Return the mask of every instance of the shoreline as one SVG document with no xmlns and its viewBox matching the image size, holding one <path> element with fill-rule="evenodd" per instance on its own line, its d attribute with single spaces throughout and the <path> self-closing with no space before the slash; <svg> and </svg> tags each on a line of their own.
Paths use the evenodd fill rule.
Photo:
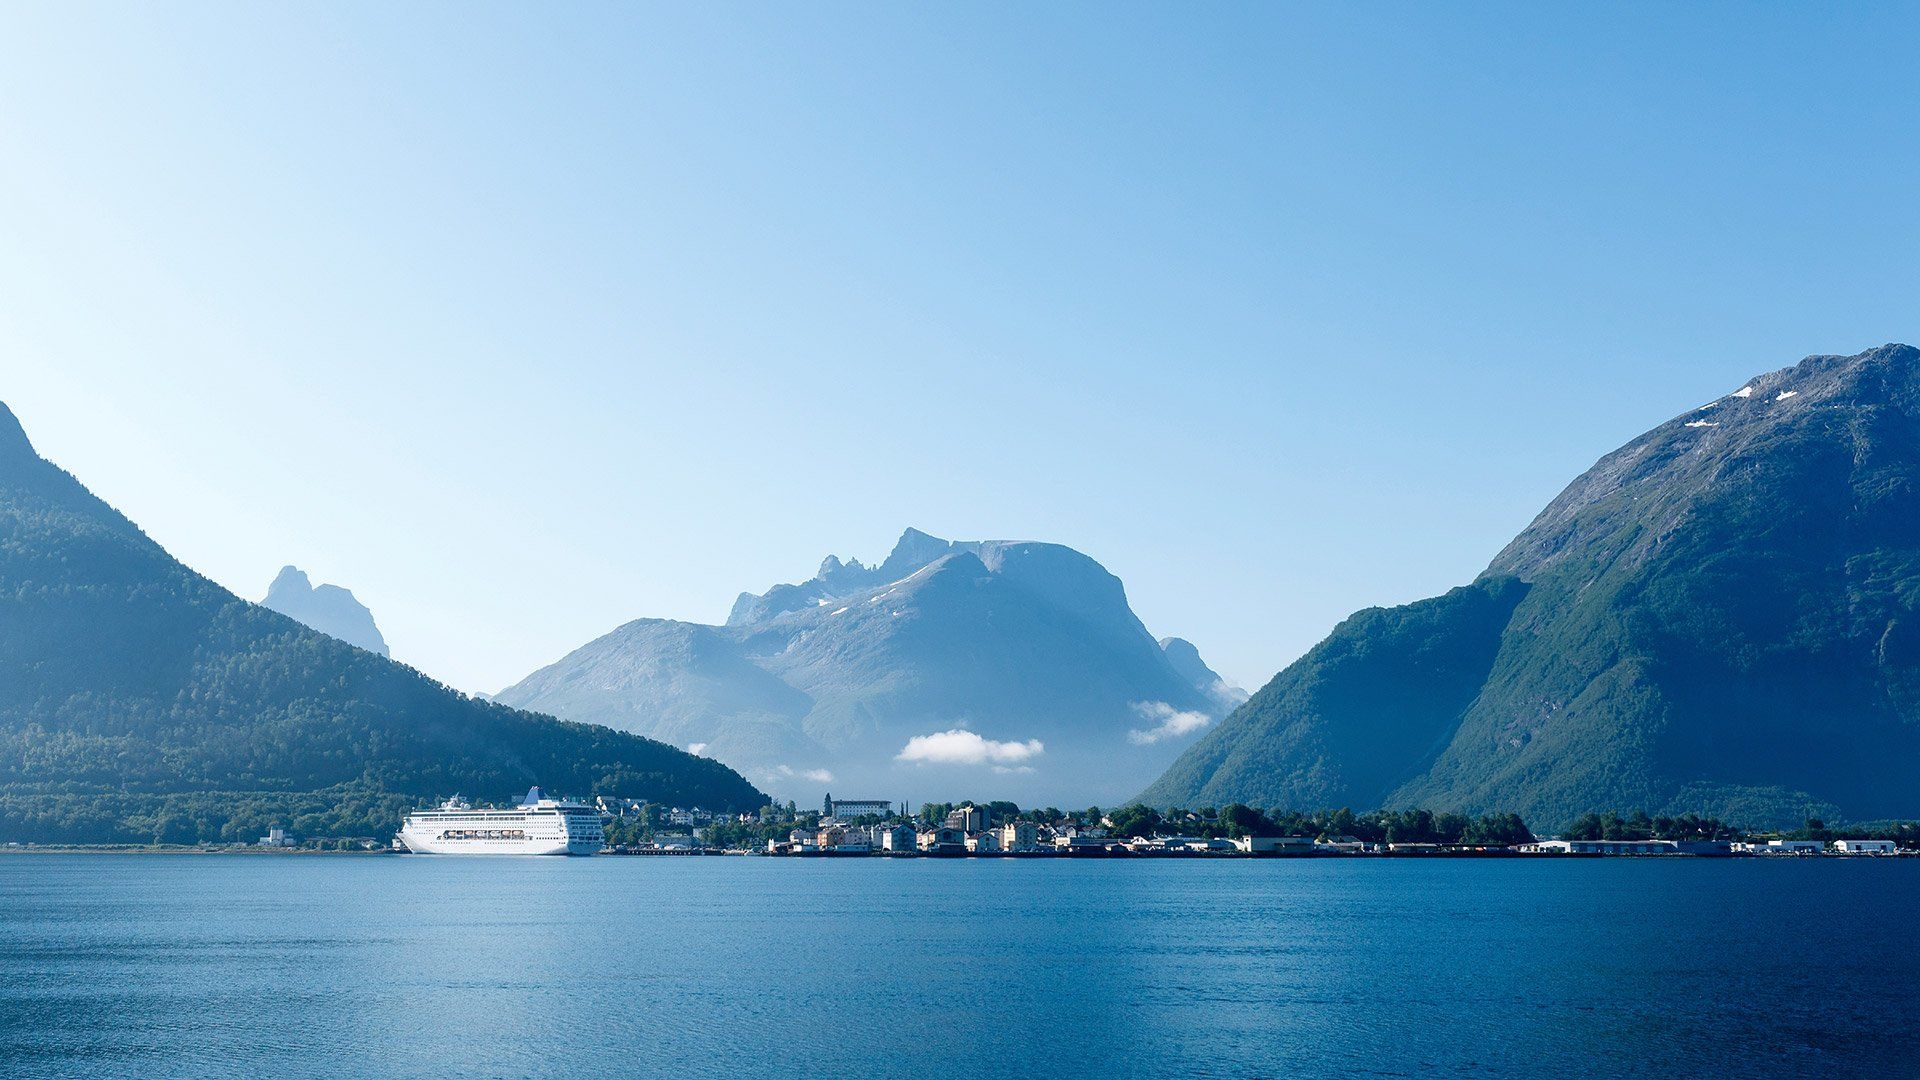
<svg viewBox="0 0 1920 1080">
<path fill-rule="evenodd" d="M 299 848 L 275 849 L 243 846 L 223 847 L 207 847 L 179 845 L 24 845 L 17 847 L 0 847 L 0 856 L 19 855 L 236 855 L 269 857 L 286 856 L 385 856 L 399 854 L 388 849 L 364 850 L 338 850 Z"/>
<path fill-rule="evenodd" d="M 1633 853 L 1460 851 L 1456 852 L 1155 852 L 1107 851 L 1092 852 L 890 853 L 886 852 L 788 853 L 710 848 L 706 849 L 605 849 L 592 856 L 562 856 L 558 857 L 661 858 L 758 858 L 805 861 L 959 861 L 982 860 L 1023 861 L 1259 861 L 1282 860 L 1544 861 L 1641 859 L 1683 861 L 1695 860 L 1818 861 L 1899 860 L 1920 857 L 1920 850 L 1890 853 L 1851 853 L 1829 852 L 1788 854 L 1667 852 Z M 123 855 L 282 857 L 436 857 L 392 850 L 338 850 L 299 848 L 95 845 L 26 845 L 0 848 L 0 856 Z M 553 858 L 557 856 L 502 856 L 491 857 Z M 490 857 L 483 855 L 455 855 L 450 858 Z"/>
</svg>

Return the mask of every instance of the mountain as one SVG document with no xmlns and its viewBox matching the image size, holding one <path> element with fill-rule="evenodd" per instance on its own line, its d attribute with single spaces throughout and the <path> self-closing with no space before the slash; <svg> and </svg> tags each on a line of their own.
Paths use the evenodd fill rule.
<svg viewBox="0 0 1920 1080">
<path fill-rule="evenodd" d="M 1196 646 L 1183 638 L 1169 637 L 1158 640 L 1158 644 L 1169 662 L 1182 678 L 1211 698 L 1226 711 L 1231 711 L 1250 698 L 1246 691 L 1229 683 L 1210 668 L 1201 657 Z"/>
<path fill-rule="evenodd" d="M 498 701 L 693 746 L 783 793 L 810 800 L 828 788 L 875 797 L 922 793 L 1079 803 L 1108 801 L 1136 790 L 1165 766 L 1179 746 L 1232 707 L 1234 693 L 1185 641 L 1156 642 L 1130 609 L 1121 582 L 1090 557 L 1056 544 L 999 541 L 951 542 L 908 528 L 885 560 L 873 566 L 829 556 L 812 579 L 739 596 L 724 627 L 643 618 L 619 627 L 499 693 Z"/>
<path fill-rule="evenodd" d="M 381 656 L 390 656 L 389 649 L 369 610 L 356 599 L 350 590 L 329 584 L 313 587 L 306 573 L 293 566 L 286 566 L 278 573 L 261 605 L 295 619 L 311 628 Z"/>
<path fill-rule="evenodd" d="M 1753 379 L 1727 396 L 1674 418 L 1607 455 L 1566 489 L 1467 586 L 1430 601 L 1356 614 L 1195 744 L 1140 798 L 1154 805 L 1417 806 L 1472 812 L 1519 810 L 1534 826 L 1552 828 L 1587 810 L 1699 811 L 1754 825 L 1796 824 L 1807 814 L 1862 820 L 1920 813 L 1913 763 L 1920 752 L 1920 349 L 1890 345 L 1853 356 L 1817 356 Z"/>
<path fill-rule="evenodd" d="M 457 792 L 488 799 L 507 798 L 536 783 L 576 796 L 603 793 L 719 808 L 747 809 L 765 802 L 751 784 L 719 764 L 649 740 L 476 701 L 404 667 L 240 599 L 183 565 L 67 473 L 37 455 L 11 411 L 0 404 L 0 840 L 47 842 L 129 842 L 251 839 L 277 823 L 300 835 L 387 836 L 407 806 Z"/>
</svg>

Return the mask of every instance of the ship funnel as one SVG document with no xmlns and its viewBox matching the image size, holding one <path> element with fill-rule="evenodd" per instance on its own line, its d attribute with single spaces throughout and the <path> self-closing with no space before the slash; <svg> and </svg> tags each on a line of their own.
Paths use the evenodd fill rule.
<svg viewBox="0 0 1920 1080">
<path fill-rule="evenodd" d="M 544 797 L 540 787 L 536 785 L 530 788 L 527 794 L 522 801 L 522 806 L 532 806 L 541 801 Z"/>
</svg>

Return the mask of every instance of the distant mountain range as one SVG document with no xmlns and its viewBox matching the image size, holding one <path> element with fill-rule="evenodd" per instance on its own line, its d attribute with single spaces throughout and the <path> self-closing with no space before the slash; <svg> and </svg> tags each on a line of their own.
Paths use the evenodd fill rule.
<svg viewBox="0 0 1920 1080">
<path fill-rule="evenodd" d="M 745 810 L 765 803 L 760 791 L 720 763 L 642 738 L 475 701 L 407 668 L 242 600 L 186 567 L 64 471 L 37 456 L 11 411 L 0 404 L 0 841 L 116 842 L 250 840 L 274 824 L 308 835 L 388 836 L 405 806 L 458 792 L 485 799 L 507 798 L 536 783 L 572 795 L 612 794 L 680 804 Z"/>
<path fill-rule="evenodd" d="M 1469 585 L 1428 601 L 1356 614 L 1187 750 L 1141 798 L 1155 806 L 1247 803 L 1300 808 L 1418 806 L 1476 812 L 1513 809 L 1549 829 L 1587 810 L 1701 811 L 1752 825 L 1797 824 L 1807 813 L 1858 820 L 1920 814 L 1920 350 L 1891 344 L 1854 356 L 1818 356 L 1754 379 L 1635 438 L 1577 479 Z"/>
<path fill-rule="evenodd" d="M 295 619 L 311 628 L 383 657 L 391 655 L 370 611 L 356 599 L 350 590 L 329 584 L 313 587 L 306 573 L 293 566 L 286 566 L 278 573 L 261 605 Z"/>
<path fill-rule="evenodd" d="M 671 741 L 725 761 L 774 791 L 811 799 L 826 789 L 873 798 L 933 793 L 1071 803 L 1110 801 L 1139 790 L 1198 732 L 1245 697 L 1206 666 L 1192 645 L 1175 637 L 1157 643 L 1130 609 L 1121 582 L 1092 559 L 1061 545 L 1031 542 L 951 542 L 908 528 L 885 560 L 873 566 L 828 556 L 812 580 L 739 596 L 724 627 L 655 619 L 631 621 L 500 692 L 497 701 Z"/>
</svg>

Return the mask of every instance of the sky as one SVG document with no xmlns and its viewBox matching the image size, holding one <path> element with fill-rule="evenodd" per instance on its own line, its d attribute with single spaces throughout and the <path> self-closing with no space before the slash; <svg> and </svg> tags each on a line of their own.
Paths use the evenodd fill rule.
<svg viewBox="0 0 1920 1080">
<path fill-rule="evenodd" d="M 10 5 L 0 12 L 0 392 L 39 446 L 193 568 L 256 600 L 283 563 L 352 589 L 374 612 L 396 657 L 467 691 L 495 691 L 632 617 L 721 621 L 737 593 L 810 577 L 825 554 L 880 559 L 907 525 L 949 538 L 1054 540 L 1087 552 L 1119 576 L 1150 631 L 1187 637 L 1230 679 L 1255 688 L 1357 608 L 1421 599 L 1467 581 L 1577 473 L 1634 434 L 1803 356 L 1916 340 L 1920 94 L 1910 55 L 1920 16 L 1901 5 L 445 5 L 408 5 Z"/>
</svg>

